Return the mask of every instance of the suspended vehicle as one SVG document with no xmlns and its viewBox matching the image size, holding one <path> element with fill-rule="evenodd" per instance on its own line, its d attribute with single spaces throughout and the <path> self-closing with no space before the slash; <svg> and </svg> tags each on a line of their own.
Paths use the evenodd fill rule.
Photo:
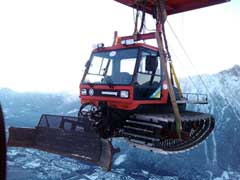
<svg viewBox="0 0 240 180">
<path fill-rule="evenodd" d="M 111 139 L 115 137 L 124 137 L 132 146 L 156 152 L 181 152 L 191 148 L 203 141 L 211 133 L 214 128 L 214 119 L 211 114 L 189 111 L 186 110 L 186 103 L 199 104 L 208 104 L 207 95 L 201 94 L 191 94 L 191 99 L 189 95 L 182 92 L 173 67 L 170 54 L 168 48 L 164 25 L 167 15 L 170 15 L 226 2 L 226 0 L 201 0 L 197 1 L 187 0 L 115 0 L 118 2 L 136 9 L 142 12 L 144 17 L 146 13 L 151 14 L 156 21 L 156 32 L 144 34 L 139 30 L 136 22 L 134 32 L 131 36 L 120 37 L 115 33 L 113 46 L 107 47 L 100 43 L 92 53 L 89 60 L 86 64 L 86 68 L 80 86 L 80 92 L 81 106 L 77 117 L 49 115 L 43 114 L 36 128 L 22 128 L 10 127 L 8 145 L 34 148 L 74 158 L 93 163 L 102 167 L 107 170 L 111 170 L 111 163 L 113 154 L 118 151 L 111 145 Z M 158 48 L 142 42 L 149 39 L 156 39 Z"/>
</svg>

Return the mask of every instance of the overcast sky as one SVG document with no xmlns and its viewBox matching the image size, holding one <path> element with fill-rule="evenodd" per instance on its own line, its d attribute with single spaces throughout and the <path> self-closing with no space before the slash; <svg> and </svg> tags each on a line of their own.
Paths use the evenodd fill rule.
<svg viewBox="0 0 240 180">
<path fill-rule="evenodd" d="M 20 91 L 47 91 L 78 90 L 79 83 L 84 69 L 84 65 L 91 52 L 93 45 L 102 42 L 106 45 L 111 45 L 114 31 L 118 29 L 119 35 L 130 35 L 133 31 L 133 10 L 118 3 L 112 0 L 67 0 L 0 0 L 0 87 L 8 87 Z M 197 68 L 197 72 L 191 67 L 189 62 L 180 49 L 169 28 L 167 32 L 169 41 L 169 45 L 173 51 L 172 53 L 178 74 L 184 76 L 189 74 L 204 73 L 212 74 L 240 63 L 240 55 L 239 51 L 240 43 L 240 0 L 232 0 L 231 2 L 185 13 L 169 16 L 168 20 L 184 46 L 192 60 L 193 64 Z M 155 28 L 149 16 L 147 23 L 149 29 Z"/>
</svg>

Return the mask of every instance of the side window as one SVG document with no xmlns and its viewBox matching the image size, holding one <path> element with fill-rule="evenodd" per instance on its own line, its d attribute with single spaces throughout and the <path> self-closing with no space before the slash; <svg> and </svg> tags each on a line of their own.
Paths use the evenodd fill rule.
<svg viewBox="0 0 240 180">
<path fill-rule="evenodd" d="M 158 55 L 158 66 L 156 70 L 155 75 L 153 82 L 160 82 L 161 80 L 161 65 L 160 58 Z"/>
<path fill-rule="evenodd" d="M 151 76 L 151 72 L 147 71 L 146 70 L 146 56 L 142 56 L 140 63 L 138 74 L 138 76 L 137 80 L 140 85 L 142 85 L 150 81 Z"/>
<path fill-rule="evenodd" d="M 145 70 L 146 68 L 146 56 L 142 56 L 139 68 L 139 72 L 141 73 L 145 73 L 149 74 L 149 72 Z"/>
<path fill-rule="evenodd" d="M 146 68 L 146 62 L 147 58 L 146 57 L 150 55 L 156 55 L 156 53 L 146 52 L 142 52 L 142 55 L 140 63 L 138 72 L 138 76 L 137 80 L 140 85 L 146 84 L 151 81 L 152 71 L 147 71 Z M 160 57 L 158 57 L 158 67 L 157 67 L 153 81 L 154 82 L 159 83 L 161 79 L 161 66 Z"/>
<path fill-rule="evenodd" d="M 122 59 L 120 63 L 120 70 L 121 74 L 123 72 L 129 73 L 127 74 L 133 75 L 136 61 L 136 58 L 130 58 L 128 59 Z"/>
</svg>

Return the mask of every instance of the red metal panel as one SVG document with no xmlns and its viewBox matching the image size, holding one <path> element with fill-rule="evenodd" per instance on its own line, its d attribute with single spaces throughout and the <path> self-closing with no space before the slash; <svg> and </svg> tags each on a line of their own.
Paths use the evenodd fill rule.
<svg viewBox="0 0 240 180">
<path fill-rule="evenodd" d="M 155 39 L 155 33 L 149 33 L 145 34 L 137 34 L 136 37 L 135 41 L 147 40 L 151 39 Z M 120 40 L 124 40 L 133 39 L 133 36 L 123 36 L 125 37 L 120 37 L 119 36 Z"/>
<path fill-rule="evenodd" d="M 143 47 L 150 49 L 154 51 L 158 51 L 158 48 L 147 44 L 141 43 L 135 43 L 137 44 L 129 45 L 123 45 L 119 44 L 109 47 L 99 48 L 98 50 L 98 48 L 93 50 L 94 53 L 98 52 L 107 51 L 117 50 L 124 49 L 134 48 Z M 129 39 L 134 38 L 131 36 L 126 36 L 126 38 L 124 36 L 123 39 Z M 120 39 L 122 38 L 121 36 Z"/>
<path fill-rule="evenodd" d="M 136 109 L 139 105 L 148 104 L 167 104 L 168 98 L 168 90 L 166 89 L 162 89 L 161 94 L 162 92 L 162 96 L 161 99 L 157 100 L 134 100 L 133 95 L 134 97 L 134 91 L 132 86 L 114 86 L 114 88 L 109 88 L 109 86 L 105 85 L 94 85 L 94 87 L 92 87 L 89 85 L 85 85 L 81 84 L 80 87 L 80 89 L 85 89 L 90 90 L 88 89 L 93 88 L 94 90 L 98 89 L 105 90 L 127 90 L 130 92 L 130 96 L 128 99 L 124 99 L 115 97 L 93 96 L 85 95 L 87 96 L 80 95 L 81 101 L 82 104 L 87 103 L 91 103 L 97 105 L 101 101 L 106 101 L 110 107 L 126 110 L 132 110 Z M 162 82 L 165 84 L 166 84 L 166 82 Z"/>
<path fill-rule="evenodd" d="M 231 0 L 166 0 L 166 4 L 167 14 L 170 15 L 187 11 L 201 8 L 226 2 L 227 2 Z M 138 4 L 139 9 L 142 10 L 144 9 L 143 0 L 114 0 L 125 5 L 135 8 L 137 8 L 137 3 L 135 2 L 143 2 L 140 4 Z M 154 5 L 155 0 L 146 0 L 146 4 L 145 8 L 147 13 L 152 14 L 152 10 Z"/>
</svg>

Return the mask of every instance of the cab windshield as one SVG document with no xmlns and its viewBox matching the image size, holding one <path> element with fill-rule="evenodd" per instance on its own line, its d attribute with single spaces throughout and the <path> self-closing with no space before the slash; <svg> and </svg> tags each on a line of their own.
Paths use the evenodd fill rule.
<svg viewBox="0 0 240 180">
<path fill-rule="evenodd" d="M 137 57 L 138 49 L 136 48 L 131 48 L 133 49 L 128 49 L 113 51 L 109 51 L 93 53 L 89 62 L 90 62 L 88 69 L 82 83 L 85 84 L 93 84 L 122 85 L 127 85 L 131 83 L 132 81 L 133 76 Z"/>
</svg>

